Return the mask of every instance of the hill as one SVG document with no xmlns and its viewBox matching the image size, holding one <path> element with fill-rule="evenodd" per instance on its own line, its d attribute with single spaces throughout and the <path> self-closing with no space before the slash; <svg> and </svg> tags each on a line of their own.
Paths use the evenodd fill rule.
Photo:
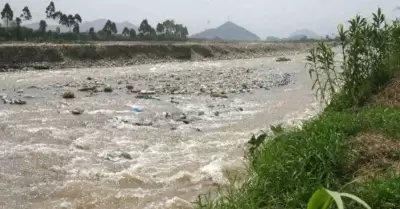
<svg viewBox="0 0 400 209">
<path fill-rule="evenodd" d="M 215 39 L 217 36 L 219 39 L 226 40 L 231 40 L 252 41 L 259 41 L 260 39 L 258 36 L 244 28 L 235 24 L 235 23 L 229 21 L 220 26 L 216 28 L 210 29 L 208 29 L 202 32 L 193 35 L 189 38 L 202 39 Z"/>
<path fill-rule="evenodd" d="M 88 30 L 92 27 L 97 31 L 101 30 L 105 24 L 107 20 L 108 19 L 96 19 L 98 20 L 90 21 L 85 21 L 80 24 L 80 31 L 83 32 L 90 31 Z M 129 29 L 133 28 L 137 31 L 137 26 L 129 22 L 125 21 L 123 22 L 116 22 L 118 33 L 122 33 L 122 31 L 124 27 L 128 27 Z M 30 24 L 24 25 L 26 27 L 34 29 L 38 29 L 39 25 L 39 23 L 38 22 Z M 48 25 L 47 30 L 50 30 L 55 31 L 58 26 L 59 25 Z M 67 32 L 70 30 L 64 26 L 60 26 L 61 33 L 62 32 Z"/>
<path fill-rule="evenodd" d="M 308 29 L 300 29 L 302 30 L 298 30 L 292 33 L 289 37 L 291 39 L 300 39 L 305 36 L 308 38 L 314 39 L 318 39 L 322 37 L 321 36 L 312 31 Z"/>
</svg>

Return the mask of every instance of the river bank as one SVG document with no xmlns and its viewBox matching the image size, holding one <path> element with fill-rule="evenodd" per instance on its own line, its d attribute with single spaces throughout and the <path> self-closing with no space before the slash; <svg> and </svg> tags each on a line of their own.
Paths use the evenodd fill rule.
<svg viewBox="0 0 400 209">
<path fill-rule="evenodd" d="M 158 42 L 154 43 L 136 42 L 95 42 L 88 44 L 54 44 L 46 43 L 42 44 L 26 43 L 9 43 L 0 45 L 0 71 L 30 70 L 35 69 L 39 70 L 46 69 L 74 68 L 91 67 L 117 67 L 141 64 L 146 64 L 167 62 L 174 61 L 193 61 L 216 60 L 246 59 L 297 53 L 311 48 L 314 44 L 312 43 L 245 43 L 241 42 L 235 43 L 166 43 Z"/>
<path fill-rule="evenodd" d="M 373 208 L 383 208 L 396 209 L 400 204 L 400 179 L 400 154 L 400 104 L 399 91 L 400 76 L 396 76 L 384 89 L 370 98 L 367 105 L 355 111 L 338 111 L 328 110 L 306 122 L 301 129 L 287 130 L 283 132 L 276 132 L 274 137 L 261 146 L 259 150 L 255 152 L 249 165 L 248 178 L 244 182 L 235 182 L 243 185 L 234 189 L 230 189 L 228 194 L 224 189 L 218 196 L 219 198 L 203 196 L 199 204 L 200 208 L 305 208 L 313 192 L 322 185 L 332 190 L 352 193 L 363 199 Z M 361 208 L 357 203 L 348 201 L 346 208 Z"/>
<path fill-rule="evenodd" d="M 246 177 L 240 181 L 234 181 L 230 186 L 216 194 L 201 196 L 198 202 L 198 207 L 204 209 L 256 209 L 263 208 L 274 209 L 323 208 L 344 208 L 343 202 L 346 208 L 356 209 L 365 208 L 377 208 L 398 209 L 400 204 L 400 88 L 400 50 L 400 26 L 396 23 L 385 23 L 383 12 L 379 9 L 373 14 L 375 18 L 370 22 L 358 15 L 349 21 L 350 25 L 346 30 L 343 25 L 337 26 L 342 48 L 334 49 L 321 43 L 307 55 L 306 64 L 310 74 L 314 93 L 324 108 L 320 114 L 303 123 L 302 127 L 284 128 L 277 126 L 270 126 L 271 134 L 260 134 L 251 138 L 249 144 L 254 145 L 249 151 L 249 164 Z M 342 202 L 342 194 L 335 192 L 325 195 L 320 193 L 311 200 L 313 193 L 322 187 L 345 194 Z M 354 195 L 368 203 L 366 207 L 350 199 Z"/>
</svg>

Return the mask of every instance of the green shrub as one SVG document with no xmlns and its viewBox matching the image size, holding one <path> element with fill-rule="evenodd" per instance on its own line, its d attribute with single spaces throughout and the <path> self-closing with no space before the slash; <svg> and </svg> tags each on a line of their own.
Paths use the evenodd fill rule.
<svg viewBox="0 0 400 209">
<path fill-rule="evenodd" d="M 75 96 L 73 92 L 66 92 L 62 94 L 62 97 L 65 99 L 71 99 L 75 98 Z"/>
<path fill-rule="evenodd" d="M 335 54 L 329 46 L 322 42 L 314 49 L 310 50 L 310 54 L 307 58 L 307 65 L 310 70 L 310 75 L 314 80 L 313 90 L 316 90 L 316 96 L 327 106 L 334 106 L 333 109 L 339 109 L 362 106 L 372 94 L 377 92 L 380 88 L 388 83 L 393 76 L 393 70 L 399 68 L 400 49 L 400 25 L 396 21 L 391 24 L 386 23 L 384 15 L 379 8 L 377 13 L 373 15 L 373 21 L 369 23 L 358 15 L 353 19 L 349 21 L 350 26 L 346 31 L 342 25 L 339 25 L 338 30 L 343 58 L 340 65 L 337 65 L 335 61 Z"/>
<path fill-rule="evenodd" d="M 105 87 L 104 90 L 104 92 L 110 93 L 113 92 L 113 88 L 111 87 Z"/>
</svg>

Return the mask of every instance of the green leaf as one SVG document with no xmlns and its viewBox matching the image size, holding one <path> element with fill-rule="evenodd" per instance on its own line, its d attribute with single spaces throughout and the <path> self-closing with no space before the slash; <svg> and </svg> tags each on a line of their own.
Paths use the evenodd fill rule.
<svg viewBox="0 0 400 209">
<path fill-rule="evenodd" d="M 347 197 L 354 200 L 355 201 L 362 205 L 367 209 L 371 209 L 371 207 L 364 201 L 358 197 L 354 195 L 347 193 L 340 193 L 341 196 Z"/>
<path fill-rule="evenodd" d="M 325 189 L 328 194 L 329 192 L 329 194 L 334 200 L 335 201 L 338 208 L 339 209 L 344 209 L 344 205 L 342 200 L 341 198 L 341 194 L 337 192 L 333 191 L 332 191 Z"/>
<path fill-rule="evenodd" d="M 313 194 L 309 202 L 308 201 L 307 209 L 326 209 L 329 207 L 331 200 L 331 198 L 329 194 L 324 188 L 320 188 Z"/>
</svg>

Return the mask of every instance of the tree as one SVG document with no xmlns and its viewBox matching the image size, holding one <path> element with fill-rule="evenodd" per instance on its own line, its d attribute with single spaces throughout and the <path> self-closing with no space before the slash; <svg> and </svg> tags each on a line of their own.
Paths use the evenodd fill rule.
<svg viewBox="0 0 400 209">
<path fill-rule="evenodd" d="M 158 23 L 156 27 L 157 32 L 160 34 L 164 33 L 165 29 L 164 25 L 160 23 Z"/>
<path fill-rule="evenodd" d="M 182 39 L 186 39 L 187 35 L 188 35 L 188 31 L 186 27 L 185 27 L 181 24 L 176 24 L 175 27 L 175 31 L 174 36 Z"/>
<path fill-rule="evenodd" d="M 59 19 L 59 23 L 60 25 L 64 25 L 64 26 L 68 24 L 68 16 L 66 14 L 62 14 Z"/>
<path fill-rule="evenodd" d="M 47 24 L 45 20 L 41 20 L 39 23 L 39 32 L 41 32 L 44 36 L 45 32 L 46 34 Z"/>
<path fill-rule="evenodd" d="M 134 30 L 133 28 L 129 30 L 129 34 L 130 38 L 135 38 L 136 37 L 136 33 L 135 28 Z"/>
<path fill-rule="evenodd" d="M 75 21 L 74 16 L 70 14 L 71 15 L 68 15 L 67 27 L 69 27 L 70 32 L 71 30 L 71 26 L 72 28 L 75 24 Z"/>
<path fill-rule="evenodd" d="M 164 29 L 166 34 L 170 36 L 175 34 L 175 29 L 176 29 L 174 20 L 166 20 L 162 23 L 164 27 Z"/>
<path fill-rule="evenodd" d="M 94 32 L 94 28 L 92 27 L 90 28 L 88 33 L 91 35 L 92 35 L 96 32 Z"/>
<path fill-rule="evenodd" d="M 129 36 L 130 32 L 128 28 L 126 27 L 125 27 L 122 32 L 123 35 L 125 36 Z"/>
<path fill-rule="evenodd" d="M 46 18 L 49 19 L 55 19 L 55 17 L 56 9 L 53 1 L 52 0 L 48 6 L 47 6 L 46 10 L 45 14 L 46 12 Z"/>
<path fill-rule="evenodd" d="M 118 32 L 116 26 L 115 22 L 110 21 L 112 20 L 107 20 L 107 21 L 104 26 L 102 30 L 103 32 L 107 34 L 107 37 L 111 37 L 112 35 L 117 33 Z"/>
<path fill-rule="evenodd" d="M 21 18 L 17 17 L 16 20 L 17 27 L 16 30 L 17 39 L 20 40 L 21 40 L 21 22 L 22 22 Z"/>
<path fill-rule="evenodd" d="M 30 11 L 28 7 L 26 6 L 25 6 L 22 11 L 23 12 L 20 16 L 20 18 L 23 18 L 23 20 L 27 21 L 32 19 L 32 16 Z"/>
<path fill-rule="evenodd" d="M 1 15 L 1 19 L 5 20 L 6 21 L 7 29 L 9 25 L 9 21 L 13 21 L 13 16 L 14 16 L 13 12 L 9 4 L 7 3 L 6 3 L 3 10 L 2 9 Z"/>
<path fill-rule="evenodd" d="M 80 28 L 79 24 L 75 24 L 73 28 L 73 32 L 77 34 L 81 33 L 80 32 Z"/>
<path fill-rule="evenodd" d="M 22 21 L 22 19 L 18 17 L 17 16 L 15 20 L 16 22 L 18 28 L 19 28 Z"/>
<path fill-rule="evenodd" d="M 59 20 L 59 23 L 64 26 L 69 28 L 69 30 L 70 32 L 72 27 L 73 31 L 80 31 L 75 29 L 79 29 L 79 23 L 83 22 L 82 21 L 82 19 L 79 14 L 71 15 L 71 14 L 67 16 L 66 14 L 62 14 Z"/>
<path fill-rule="evenodd" d="M 156 31 L 148 24 L 148 20 L 146 19 L 144 19 L 141 23 L 139 28 L 138 30 L 141 36 L 151 35 L 155 35 L 156 33 Z"/>
</svg>

